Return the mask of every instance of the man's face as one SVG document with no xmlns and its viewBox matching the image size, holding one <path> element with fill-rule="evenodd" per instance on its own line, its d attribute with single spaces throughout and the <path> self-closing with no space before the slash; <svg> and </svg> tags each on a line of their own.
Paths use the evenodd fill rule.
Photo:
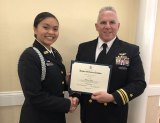
<svg viewBox="0 0 160 123">
<path fill-rule="evenodd" d="M 112 11 L 103 11 L 99 14 L 97 22 L 95 25 L 97 32 L 98 30 L 99 36 L 101 39 L 102 40 L 105 42 L 107 42 L 111 40 L 116 37 L 117 33 L 119 29 L 120 24 L 117 17 L 116 13 L 115 13 Z"/>
</svg>

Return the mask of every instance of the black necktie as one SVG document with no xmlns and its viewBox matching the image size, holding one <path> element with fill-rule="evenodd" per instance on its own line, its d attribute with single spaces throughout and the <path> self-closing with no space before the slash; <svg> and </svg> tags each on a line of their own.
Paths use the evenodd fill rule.
<svg viewBox="0 0 160 123">
<path fill-rule="evenodd" d="M 102 46 L 103 46 L 103 49 L 98 56 L 96 63 L 103 63 L 104 61 L 105 56 L 106 58 L 106 52 L 107 44 L 104 43 Z"/>
</svg>

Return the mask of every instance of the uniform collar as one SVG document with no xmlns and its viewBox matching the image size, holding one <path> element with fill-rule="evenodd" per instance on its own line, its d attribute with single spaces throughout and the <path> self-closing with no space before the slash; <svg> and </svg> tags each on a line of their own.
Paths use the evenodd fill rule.
<svg viewBox="0 0 160 123">
<path fill-rule="evenodd" d="M 110 48 L 115 40 L 116 38 L 117 37 L 114 38 L 110 41 L 106 42 L 102 41 L 100 37 L 98 38 L 98 42 L 97 46 L 99 50 L 101 48 L 103 43 L 106 43 L 109 49 L 110 49 Z"/>
<path fill-rule="evenodd" d="M 46 46 L 45 46 L 38 40 L 36 38 L 36 41 L 40 43 L 48 52 L 53 54 L 53 53 L 51 46 L 49 50 Z"/>
</svg>

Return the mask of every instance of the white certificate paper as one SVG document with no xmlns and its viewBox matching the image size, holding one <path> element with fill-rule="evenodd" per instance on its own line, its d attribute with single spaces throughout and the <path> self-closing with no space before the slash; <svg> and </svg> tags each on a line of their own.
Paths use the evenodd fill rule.
<svg viewBox="0 0 160 123">
<path fill-rule="evenodd" d="M 106 91 L 107 93 L 109 79 L 110 73 L 110 67 L 108 66 L 93 64 L 77 62 L 73 62 L 72 66 L 71 75 L 70 87 L 72 91 L 84 92 L 89 93 L 93 93 L 99 91 Z"/>
</svg>

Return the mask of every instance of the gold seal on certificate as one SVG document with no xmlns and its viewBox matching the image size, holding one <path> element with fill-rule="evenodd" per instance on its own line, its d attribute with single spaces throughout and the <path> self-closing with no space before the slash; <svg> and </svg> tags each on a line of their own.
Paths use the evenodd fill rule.
<svg viewBox="0 0 160 123">
<path fill-rule="evenodd" d="M 108 66 L 95 64 L 79 62 L 73 62 L 72 65 L 71 72 L 71 76 L 70 87 L 72 91 L 84 92 L 89 93 L 93 93 L 99 91 L 105 91 L 107 92 L 108 85 L 110 74 L 110 67 Z"/>
</svg>

